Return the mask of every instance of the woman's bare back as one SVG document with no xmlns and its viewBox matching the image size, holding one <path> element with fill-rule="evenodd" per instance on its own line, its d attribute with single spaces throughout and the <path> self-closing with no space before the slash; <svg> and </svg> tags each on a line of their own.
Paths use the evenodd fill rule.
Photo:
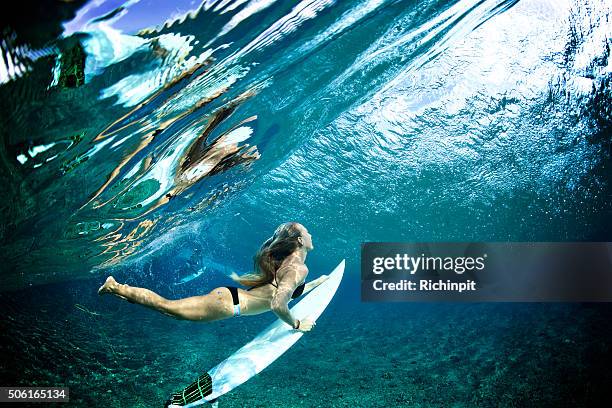
<svg viewBox="0 0 612 408">
<path fill-rule="evenodd" d="M 301 264 L 290 259 L 285 259 L 275 273 L 275 279 L 270 283 L 255 287 L 249 290 L 238 289 L 241 310 L 241 314 L 246 315 L 253 315 L 263 313 L 271 310 L 271 302 L 277 289 L 278 282 L 282 281 L 287 272 L 293 270 L 302 272 L 296 275 L 306 277 L 308 270 L 304 263 Z M 295 286 L 301 284 L 304 280 L 300 282 L 295 283 Z"/>
</svg>

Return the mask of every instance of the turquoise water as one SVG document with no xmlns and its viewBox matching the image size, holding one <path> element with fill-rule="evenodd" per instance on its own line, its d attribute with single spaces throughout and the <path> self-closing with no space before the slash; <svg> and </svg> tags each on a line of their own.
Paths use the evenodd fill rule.
<svg viewBox="0 0 612 408">
<path fill-rule="evenodd" d="M 531 406 L 585 405 L 607 391 L 610 331 L 604 323 L 611 313 L 607 305 L 458 305 L 362 304 L 359 298 L 359 247 L 365 241 L 537 241 L 610 240 L 612 205 L 610 183 L 611 31 L 609 1 L 384 1 L 294 1 L 112 2 L 21 4 L 21 14 L 3 16 L 0 66 L 1 202 L 0 244 L 2 321 L 2 384 L 69 384 L 74 406 L 160 406 L 168 395 L 242 346 L 274 318 L 271 314 L 204 325 L 175 321 L 116 299 L 99 298 L 95 292 L 109 273 L 122 283 L 149 288 L 169 298 L 191 296 L 228 283 L 230 271 L 248 272 L 255 251 L 282 221 L 298 220 L 312 232 L 315 249 L 306 260 L 312 278 L 328 272 L 342 259 L 347 258 L 347 276 L 334 302 L 316 328 L 268 370 L 223 398 L 223 406 Z"/>
</svg>

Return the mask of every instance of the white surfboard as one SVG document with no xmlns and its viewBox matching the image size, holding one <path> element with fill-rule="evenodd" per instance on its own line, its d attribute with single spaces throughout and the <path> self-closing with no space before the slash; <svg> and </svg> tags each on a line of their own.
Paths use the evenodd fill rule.
<svg viewBox="0 0 612 408">
<path fill-rule="evenodd" d="M 302 337 L 304 333 L 294 329 L 283 321 L 279 319 L 264 330 L 250 342 L 238 350 L 228 358 L 210 370 L 200 378 L 208 385 L 200 387 L 198 382 L 198 391 L 203 396 L 199 400 L 183 405 L 169 405 L 169 407 L 193 407 L 211 401 L 232 390 L 257 374 L 277 359 Z M 298 319 L 308 318 L 314 321 L 320 316 L 333 297 L 342 279 L 345 266 L 345 259 L 334 270 L 326 281 L 315 288 L 289 310 Z"/>
</svg>

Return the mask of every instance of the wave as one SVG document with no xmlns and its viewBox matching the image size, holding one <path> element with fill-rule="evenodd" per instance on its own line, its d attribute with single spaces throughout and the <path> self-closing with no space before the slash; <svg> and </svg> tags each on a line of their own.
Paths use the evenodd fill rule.
<svg viewBox="0 0 612 408">
<path fill-rule="evenodd" d="M 509 239 L 508 224 L 490 219 L 494 209 L 508 219 L 518 207 L 532 224 L 522 238 L 537 238 L 543 222 L 532 220 L 542 212 L 558 218 L 580 202 L 591 202 L 583 217 L 594 215 L 605 192 L 605 174 L 598 173 L 606 159 L 610 116 L 609 7 L 602 2 L 527 0 L 452 1 L 332 0 L 237 0 L 203 2 L 196 7 L 181 1 L 173 9 L 163 2 L 88 2 L 67 21 L 56 21 L 63 33 L 43 43 L 26 44 L 19 28 L 4 38 L 0 68 L 3 148 L 4 218 L 1 233 L 7 288 L 75 278 L 103 269 L 126 266 L 134 259 L 154 254 L 152 242 L 176 245 L 175 229 L 204 224 L 214 239 L 228 239 L 224 248 L 239 247 L 241 242 L 258 242 L 271 220 L 300 219 L 328 226 L 321 234 L 337 250 L 354 251 L 357 238 L 375 240 L 458 237 L 477 220 L 476 237 L 486 237 L 489 230 Z M 229 231 L 238 222 L 242 229 L 237 239 Z M 399 232 L 389 226 L 398 224 L 411 226 Z M 556 232 L 567 235 L 560 220 Z"/>
</svg>

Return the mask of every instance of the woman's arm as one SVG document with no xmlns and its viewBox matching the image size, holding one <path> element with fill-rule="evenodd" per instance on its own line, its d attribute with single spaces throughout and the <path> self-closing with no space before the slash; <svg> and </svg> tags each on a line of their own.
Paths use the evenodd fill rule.
<svg viewBox="0 0 612 408">
<path fill-rule="evenodd" d="M 282 269 L 287 269 L 279 274 L 282 270 L 277 271 L 277 275 L 283 276 L 279 282 L 271 301 L 271 310 L 283 321 L 295 328 L 298 322 L 291 314 L 288 307 L 288 303 L 291 299 L 292 294 L 302 280 L 303 281 L 307 273 L 306 268 L 298 268 L 294 266 L 287 266 Z"/>
<path fill-rule="evenodd" d="M 304 291 L 303 290 L 302 296 L 309 292 L 318 286 L 326 280 L 327 280 L 329 276 L 327 275 L 323 275 L 318 278 L 312 281 L 305 284 Z"/>
</svg>

